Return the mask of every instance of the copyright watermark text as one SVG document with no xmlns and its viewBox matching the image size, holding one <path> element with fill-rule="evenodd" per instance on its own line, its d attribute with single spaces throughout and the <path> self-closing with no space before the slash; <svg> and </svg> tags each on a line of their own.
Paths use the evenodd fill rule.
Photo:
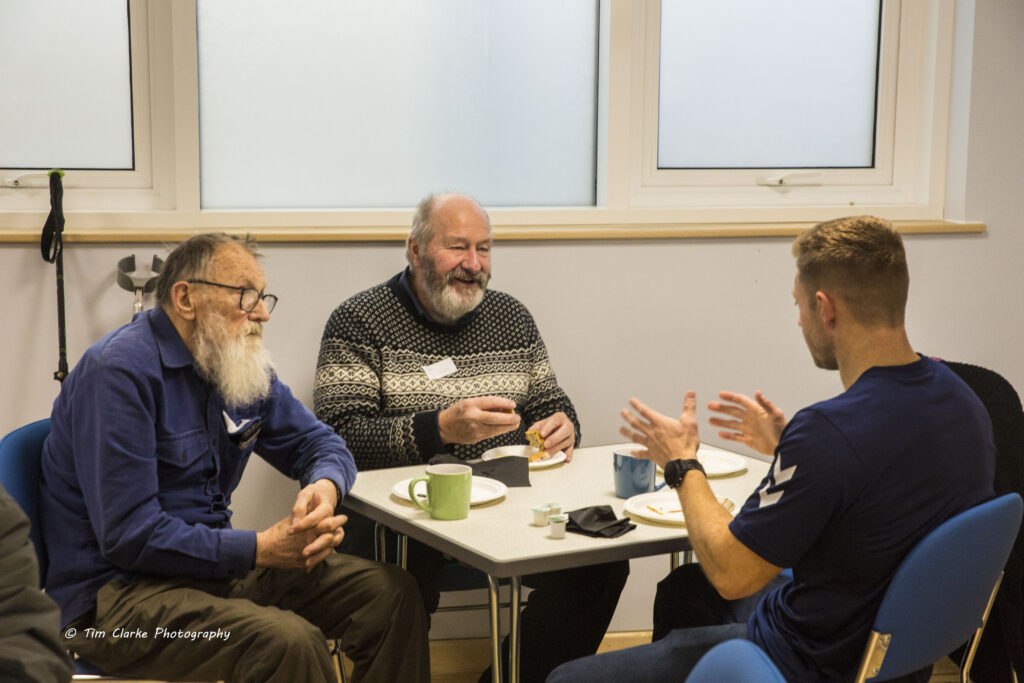
<svg viewBox="0 0 1024 683">
<path fill-rule="evenodd" d="M 151 632 L 145 629 L 136 628 L 132 629 L 118 627 L 109 632 L 105 630 L 90 627 L 81 629 L 81 636 L 88 639 L 103 639 L 107 638 L 144 640 L 149 639 L 182 639 L 195 642 L 201 640 L 208 641 L 219 640 L 227 643 L 232 633 L 219 628 L 215 630 L 203 630 L 169 629 L 162 627 L 157 627 Z M 73 639 L 80 634 L 76 628 L 68 628 L 64 633 L 64 637 L 69 640 Z"/>
</svg>

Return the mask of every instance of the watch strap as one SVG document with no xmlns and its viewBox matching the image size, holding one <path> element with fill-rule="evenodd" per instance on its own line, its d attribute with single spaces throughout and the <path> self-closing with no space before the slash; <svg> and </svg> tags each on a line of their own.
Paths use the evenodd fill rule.
<svg viewBox="0 0 1024 683">
<path fill-rule="evenodd" d="M 707 476 L 703 466 L 696 458 L 689 459 L 678 459 L 670 461 L 664 469 L 665 482 L 670 487 L 677 490 L 683 483 L 686 473 L 692 470 L 699 470 L 705 477 Z"/>
</svg>

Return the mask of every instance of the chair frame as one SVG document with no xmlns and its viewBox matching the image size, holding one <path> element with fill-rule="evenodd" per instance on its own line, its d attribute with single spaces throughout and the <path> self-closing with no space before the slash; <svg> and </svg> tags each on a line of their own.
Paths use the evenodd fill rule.
<svg viewBox="0 0 1024 683">
<path fill-rule="evenodd" d="M 892 640 L 892 634 L 872 630 L 855 681 L 861 683 L 878 675 L 880 671 Z M 986 624 L 1003 577 L 1002 571 L 994 586 L 983 614 L 981 624 L 971 637 L 965 658 L 960 667 L 960 677 L 961 683 L 969 683 L 969 673 Z"/>
</svg>

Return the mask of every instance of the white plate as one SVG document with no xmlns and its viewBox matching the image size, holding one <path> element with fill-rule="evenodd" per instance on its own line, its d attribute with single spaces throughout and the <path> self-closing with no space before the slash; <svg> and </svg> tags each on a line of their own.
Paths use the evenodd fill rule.
<svg viewBox="0 0 1024 683">
<path fill-rule="evenodd" d="M 660 523 L 681 526 L 685 526 L 685 520 L 682 513 L 681 506 L 677 493 L 669 488 L 664 490 L 636 495 L 626 500 L 623 507 L 624 512 L 640 518 Z M 733 502 L 727 499 L 718 499 L 731 513 L 735 506 Z"/>
<path fill-rule="evenodd" d="M 504 457 L 528 457 L 536 452 L 531 446 L 525 445 L 517 445 L 513 446 L 506 446 L 494 448 L 487 451 L 481 456 L 481 460 L 486 461 Z M 560 463 L 566 461 L 566 454 L 562 451 L 558 451 L 546 459 L 534 461 L 529 463 L 529 470 L 546 468 Z"/>
<path fill-rule="evenodd" d="M 487 477 L 473 476 L 470 501 L 471 506 L 493 501 L 506 495 L 507 487 L 504 483 Z M 393 485 L 392 494 L 397 497 L 411 502 L 408 492 L 409 483 L 413 478 L 406 478 Z M 426 499 L 426 481 L 416 483 L 415 492 L 422 501 Z"/>
<path fill-rule="evenodd" d="M 698 459 L 705 470 L 707 477 L 723 477 L 741 473 L 747 469 L 745 460 L 742 456 L 707 445 L 701 444 L 698 449 Z M 662 472 L 660 465 L 657 472 Z"/>
</svg>

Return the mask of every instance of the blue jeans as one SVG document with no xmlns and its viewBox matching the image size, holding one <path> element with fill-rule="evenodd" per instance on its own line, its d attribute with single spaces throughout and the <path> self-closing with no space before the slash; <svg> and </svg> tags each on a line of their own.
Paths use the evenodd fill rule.
<svg viewBox="0 0 1024 683">
<path fill-rule="evenodd" d="M 683 681 L 704 654 L 714 646 L 727 640 L 746 637 L 746 622 L 697 628 L 672 630 L 666 637 L 649 644 L 577 659 L 559 666 L 547 677 L 547 683 L 591 682 L 596 683 L 620 683 L 627 681 L 638 683 L 667 683 L 671 681 Z"/>
</svg>

